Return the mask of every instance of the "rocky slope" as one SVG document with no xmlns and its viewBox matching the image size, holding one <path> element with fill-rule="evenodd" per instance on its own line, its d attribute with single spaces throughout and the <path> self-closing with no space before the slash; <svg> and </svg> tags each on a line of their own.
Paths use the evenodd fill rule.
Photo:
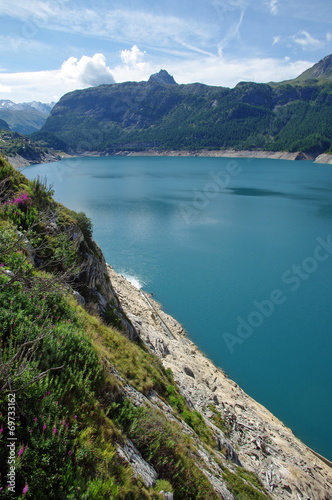
<svg viewBox="0 0 332 500">
<path fill-rule="evenodd" d="M 198 350 L 186 335 L 179 323 L 164 312 L 154 300 L 108 267 L 113 287 L 125 312 L 150 350 L 160 358 L 165 367 L 171 369 L 181 392 L 191 406 L 202 413 L 209 426 L 219 434 L 220 448 L 225 450 L 226 457 L 257 474 L 272 498 L 279 499 L 297 499 L 326 500 L 332 498 L 332 464 L 322 460 L 304 444 L 294 436 L 292 432 L 265 408 L 251 398 Z M 225 427 L 223 433 L 215 427 L 216 415 L 220 415 Z M 211 473 L 214 481 L 218 482 L 220 472 L 216 467 Z M 211 461 L 211 457 L 206 457 L 207 462 Z"/>
</svg>

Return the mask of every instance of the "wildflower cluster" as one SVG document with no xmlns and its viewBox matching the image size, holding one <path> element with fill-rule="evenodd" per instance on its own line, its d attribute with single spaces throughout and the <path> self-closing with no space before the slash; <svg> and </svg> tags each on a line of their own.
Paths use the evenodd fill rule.
<svg viewBox="0 0 332 500">
<path fill-rule="evenodd" d="M 34 222 L 36 220 L 37 212 L 36 208 L 33 205 L 32 199 L 27 191 L 24 190 L 17 193 L 14 198 L 7 200 L 3 200 L 1 203 L 1 207 L 3 210 L 3 216 L 10 218 L 17 226 L 27 230 Z"/>
<path fill-rule="evenodd" d="M 32 204 L 32 200 L 29 194 L 25 191 L 20 191 L 22 192 L 18 193 L 14 199 L 7 202 L 7 204 L 12 205 L 16 205 L 20 208 L 24 208 L 29 206 Z"/>
</svg>

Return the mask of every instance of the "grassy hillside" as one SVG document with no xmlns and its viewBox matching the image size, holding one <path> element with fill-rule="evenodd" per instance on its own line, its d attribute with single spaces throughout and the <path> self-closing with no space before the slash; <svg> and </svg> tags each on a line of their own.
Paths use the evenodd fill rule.
<svg viewBox="0 0 332 500">
<path fill-rule="evenodd" d="M 258 499 L 269 498 L 255 476 L 225 459 L 212 430 L 199 413 L 190 409 L 178 390 L 172 377 L 138 340 L 133 342 L 118 328 L 121 309 L 102 318 L 88 313 L 91 300 L 82 269 L 94 254 L 97 263 L 101 257 L 91 237 L 91 223 L 84 215 L 70 211 L 53 200 L 51 191 L 42 180 L 29 181 L 0 157 L 0 340 L 1 344 L 0 381 L 0 498 L 60 499 L 154 499 L 165 498 L 161 491 L 174 493 L 174 499 L 221 499 L 204 472 L 206 466 L 197 450 L 202 446 L 219 469 L 219 476 L 230 493 L 230 499 Z M 148 484 L 120 454 L 128 438 L 156 472 L 157 479 Z M 72 292 L 80 287 L 87 301 L 85 309 L 79 305 Z"/>
</svg>

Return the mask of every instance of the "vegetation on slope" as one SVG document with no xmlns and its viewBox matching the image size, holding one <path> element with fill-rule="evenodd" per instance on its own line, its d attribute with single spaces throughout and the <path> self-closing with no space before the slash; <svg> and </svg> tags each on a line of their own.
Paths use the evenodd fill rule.
<svg viewBox="0 0 332 500">
<path fill-rule="evenodd" d="M 71 286 L 74 276 L 78 276 L 81 258 L 67 228 L 74 224 L 77 231 L 83 230 L 87 239 L 91 238 L 91 225 L 84 214 L 75 214 L 52 200 L 52 191 L 40 179 L 30 182 L 0 157 L 0 338 L 1 348 L 0 371 L 0 498 L 63 499 L 163 499 L 159 491 L 174 491 L 174 499 L 220 499 L 201 469 L 195 447 L 199 436 L 213 454 L 214 438 L 200 414 L 189 409 L 175 385 L 171 376 L 141 344 L 130 341 L 126 336 L 79 306 L 73 296 Z M 128 436 L 144 457 L 157 471 L 159 479 L 154 487 L 148 487 L 134 473 L 129 463 L 120 458 L 116 449 L 124 443 Z M 232 472 L 222 467 L 224 481 L 238 499 L 267 498 L 259 482 L 230 464 Z M 123 390 L 124 383 L 144 396 L 153 391 L 174 409 L 172 422 L 158 409 L 144 404 L 136 405 Z M 192 434 L 183 432 L 182 419 L 197 432 Z"/>
</svg>

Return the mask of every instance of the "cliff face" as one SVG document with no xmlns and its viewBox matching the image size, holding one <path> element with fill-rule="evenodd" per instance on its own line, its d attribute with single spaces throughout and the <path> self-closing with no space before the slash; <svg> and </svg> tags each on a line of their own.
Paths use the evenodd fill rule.
<svg viewBox="0 0 332 500">
<path fill-rule="evenodd" d="M 132 324 L 128 321 L 111 283 L 104 257 L 98 245 L 90 238 L 85 236 L 78 224 L 70 227 L 66 231 L 68 236 L 75 244 L 79 258 L 79 270 L 73 277 L 73 286 L 76 297 L 81 304 L 85 306 L 90 313 L 100 315 L 100 316 L 123 330 L 130 339 L 134 340 L 138 338 L 138 334 Z"/>
</svg>

